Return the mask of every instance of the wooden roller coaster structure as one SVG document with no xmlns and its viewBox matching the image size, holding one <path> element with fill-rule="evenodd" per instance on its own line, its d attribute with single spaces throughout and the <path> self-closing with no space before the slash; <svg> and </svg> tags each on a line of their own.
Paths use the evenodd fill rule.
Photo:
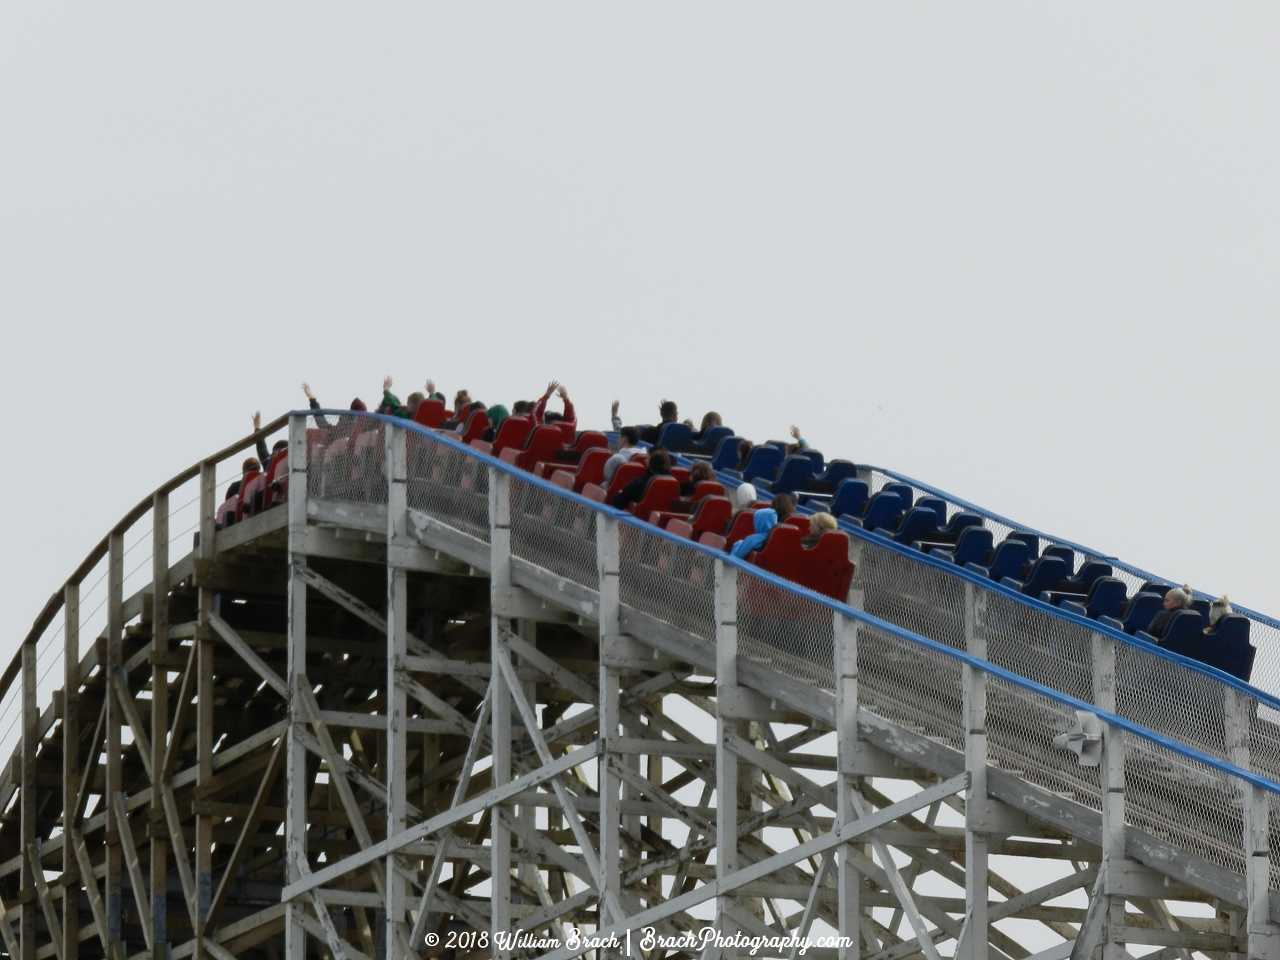
<svg viewBox="0 0 1280 960">
<path fill-rule="evenodd" d="M 1107 798 L 1100 813 L 988 761 L 980 628 L 948 677 L 965 726 L 959 747 L 918 724 L 885 714 L 859 685 L 859 638 L 878 628 L 852 611 L 821 609 L 820 634 L 835 652 L 829 681 L 789 667 L 795 650 L 748 656 L 739 649 L 739 604 L 753 603 L 736 564 L 699 553 L 706 630 L 648 612 L 619 585 L 640 536 L 625 519 L 513 474 L 507 466 L 375 417 L 377 466 L 359 497 L 324 490 L 309 462 L 308 419 L 285 416 L 178 475 L 123 518 L 48 603 L 0 683 L 20 697 L 21 744 L 0 780 L 0 934 L 13 960 L 360 959 L 612 956 L 746 956 L 753 951 L 732 936 L 760 938 L 757 956 L 799 956 L 788 936 L 837 935 L 803 955 L 824 958 L 984 957 L 1126 957 L 1128 943 L 1160 946 L 1158 956 L 1279 957 L 1267 844 L 1271 793 L 1258 779 L 1238 781 L 1246 845 L 1237 873 L 1126 822 L 1122 737 L 1105 721 L 1099 775 Z M 290 477 L 288 503 L 215 532 L 216 466 L 288 425 Z M 191 481 L 199 483 L 199 533 L 191 553 L 170 562 L 169 494 Z M 545 565 L 513 549 L 513 505 L 579 537 L 547 544 Z M 466 490 L 480 520 L 462 523 L 414 503 L 414 481 Z M 125 596 L 125 534 L 151 515 L 151 583 Z M 81 637 L 80 589 L 88 572 L 106 562 L 107 624 L 99 637 Z M 63 688 L 37 702 L 37 649 L 61 613 Z M 992 855 L 1052 866 L 1052 879 L 1025 890 L 994 869 Z M 1093 666 L 1103 698 L 1114 663 L 1100 637 Z M 558 565 L 585 543 L 590 584 Z M 616 946 L 575 941 L 574 930 L 618 939 Z M 1085 896 L 1069 907 L 1049 903 L 1080 890 Z M 727 939 L 701 941 L 704 927 Z"/>
</svg>

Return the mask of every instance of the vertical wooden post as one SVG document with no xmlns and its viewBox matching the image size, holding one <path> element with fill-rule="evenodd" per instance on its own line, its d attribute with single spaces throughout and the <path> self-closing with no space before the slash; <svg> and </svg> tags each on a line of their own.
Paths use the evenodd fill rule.
<svg viewBox="0 0 1280 960">
<path fill-rule="evenodd" d="M 196 733 L 197 773 L 195 795 L 198 802 L 208 799 L 207 792 L 213 777 L 213 749 L 214 739 L 213 638 L 209 620 L 214 604 L 212 578 L 216 549 L 216 536 L 212 528 L 217 505 L 215 463 L 207 462 L 201 465 L 201 533 L 200 552 L 203 563 L 198 598 L 195 669 L 196 673 Z M 201 812 L 196 817 L 195 844 L 195 872 L 197 905 L 196 940 L 196 960 L 204 960 L 206 953 L 204 946 L 205 924 L 212 898 L 211 877 L 212 833 L 213 817 Z"/>
<path fill-rule="evenodd" d="M 152 573 L 152 662 L 151 767 L 159 776 L 164 766 L 166 742 L 169 726 L 167 661 L 169 622 L 169 498 L 167 493 L 158 493 L 153 496 Z M 165 818 L 160 792 L 157 786 L 150 807 L 151 838 L 150 845 L 150 875 L 153 942 L 152 960 L 168 960 L 167 907 L 167 883 L 168 851 L 164 828 Z"/>
<path fill-rule="evenodd" d="M 836 679 L 837 801 L 837 829 L 858 818 L 852 795 L 858 790 L 857 762 L 858 744 L 857 714 L 858 710 L 858 623 L 837 612 L 834 616 L 834 664 Z M 844 844 L 831 853 L 836 857 L 839 935 L 850 942 L 842 941 L 838 947 L 840 960 L 856 960 L 860 956 L 862 875 L 855 866 L 852 845 Z"/>
<path fill-rule="evenodd" d="M 106 747 L 105 801 L 107 809 L 106 855 L 106 908 L 109 944 L 113 956 L 122 957 L 121 928 L 122 890 L 121 881 L 122 853 L 120 833 L 129 826 L 120 822 L 114 798 L 123 792 L 121 737 L 123 714 L 113 682 L 106 683 Z M 107 677 L 114 678 L 123 671 L 122 653 L 123 631 L 123 532 L 112 532 L 109 537 L 107 584 Z"/>
<path fill-rule="evenodd" d="M 63 673 L 64 711 L 62 722 L 63 751 L 62 788 L 63 829 L 65 833 L 72 824 L 77 799 L 80 776 L 79 737 L 80 733 L 79 670 L 79 634 L 80 630 L 79 583 L 68 583 L 64 589 L 64 669 Z M 64 960 L 77 960 L 79 936 L 79 885 L 69 879 L 64 886 L 62 939 L 64 946 Z M 72 843 L 63 842 L 63 874 L 68 878 L 77 875 L 76 859 Z"/>
<path fill-rule="evenodd" d="M 1096 906 L 1105 912 L 1102 941 L 1103 945 L 1103 960 L 1121 960 L 1126 954 L 1122 930 L 1125 925 L 1125 897 L 1114 892 L 1122 887 L 1125 855 L 1125 743 L 1123 731 L 1104 724 L 1102 760 L 1100 768 L 1102 792 L 1102 861 L 1099 872 L 1099 896 L 1104 899 Z M 1113 713 L 1116 709 L 1116 642 L 1096 632 L 1092 637 L 1094 700 L 1099 709 Z"/>
<path fill-rule="evenodd" d="M 606 890 L 602 890 L 599 909 L 603 918 L 607 910 L 606 902 L 621 902 L 620 866 L 621 854 L 620 778 L 612 765 L 611 747 L 620 735 L 620 673 L 612 656 L 620 638 L 620 567 L 619 524 L 617 520 L 599 512 L 596 517 L 598 583 L 599 587 L 599 714 L 598 733 L 603 749 L 597 763 L 600 804 L 600 858 L 601 874 Z"/>
<path fill-rule="evenodd" d="M 286 877 L 288 882 L 296 881 L 303 875 L 299 865 L 307 862 L 307 818 L 308 802 L 305 747 L 299 736 L 307 725 L 307 714 L 298 690 L 306 682 L 307 587 L 301 573 L 306 564 L 306 552 L 308 481 L 306 417 L 291 418 L 289 437 L 288 532 L 289 560 L 287 667 L 290 696 L 286 773 Z M 286 903 L 285 946 L 284 960 L 306 960 L 305 930 L 302 923 L 305 912 L 305 900 L 294 899 Z"/>
<path fill-rule="evenodd" d="M 739 722 L 730 715 L 737 711 L 724 708 L 735 701 L 738 692 L 737 661 L 737 614 L 738 570 L 718 559 L 715 563 L 716 683 L 717 710 L 716 775 L 716 875 L 720 880 L 739 870 L 738 831 L 739 763 L 736 753 L 727 747 L 728 737 L 738 735 Z M 728 935 L 738 932 L 738 922 L 733 918 L 733 896 L 717 897 L 716 926 L 720 933 Z M 724 960 L 732 960 L 738 951 L 729 947 L 720 954 Z"/>
<path fill-rule="evenodd" d="M 407 653 L 407 619 L 408 615 L 407 570 L 395 564 L 395 548 L 407 537 L 407 492 L 406 436 L 404 430 L 388 425 L 385 431 L 385 459 L 388 481 L 387 532 L 388 542 L 387 571 L 387 675 L 386 781 L 388 794 L 387 815 L 387 837 L 399 833 L 407 827 L 407 701 L 404 688 L 397 680 L 397 674 Z M 403 960 L 406 946 L 406 890 L 404 877 L 396 867 L 396 857 L 390 854 L 386 859 L 385 898 L 386 929 L 384 933 L 388 960 Z"/>
<path fill-rule="evenodd" d="M 1248 783 L 1241 783 L 1243 824 L 1243 851 L 1245 859 L 1247 906 L 1246 931 L 1249 957 L 1266 958 L 1280 955 L 1280 930 L 1270 921 L 1270 869 L 1269 821 L 1271 798 L 1266 790 Z M 1254 702 L 1251 697 L 1231 687 L 1225 687 L 1227 742 L 1230 762 L 1241 769 L 1251 770 L 1251 731 Z"/>
<path fill-rule="evenodd" d="M 25 853 L 29 844 L 37 844 L 36 825 L 37 804 L 36 769 L 38 746 L 38 727 L 39 715 L 36 695 L 37 675 L 37 647 L 35 642 L 24 642 L 21 648 L 21 739 L 20 830 L 20 879 L 22 895 L 19 925 L 21 960 L 35 960 L 37 950 L 35 924 L 37 906 L 35 877 L 30 859 Z"/>
<path fill-rule="evenodd" d="M 987 787 L 988 748 L 986 726 L 987 698 L 987 675 L 966 663 L 962 670 L 965 741 L 965 760 L 970 779 L 966 805 L 966 913 L 963 954 L 957 951 L 957 957 L 966 960 L 985 960 L 988 956 L 989 932 L 988 900 L 989 806 Z M 987 660 L 987 646 L 984 628 L 986 592 L 977 590 L 972 583 L 965 582 L 965 630 L 968 653 L 980 659 Z"/>
<path fill-rule="evenodd" d="M 512 700 L 503 675 L 496 668 L 502 653 L 501 628 L 510 622 L 494 614 L 491 618 L 491 661 L 494 665 L 491 718 L 492 752 L 492 785 L 497 788 L 511 780 L 511 722 Z M 491 550 L 491 603 L 498 610 L 510 585 L 510 491 L 508 474 L 491 467 L 489 471 L 489 507 Z M 498 807 L 491 812 L 491 938 L 511 932 L 511 831 L 504 821 L 508 807 Z M 497 950 L 495 942 L 494 960 L 507 960 L 511 951 Z"/>
</svg>

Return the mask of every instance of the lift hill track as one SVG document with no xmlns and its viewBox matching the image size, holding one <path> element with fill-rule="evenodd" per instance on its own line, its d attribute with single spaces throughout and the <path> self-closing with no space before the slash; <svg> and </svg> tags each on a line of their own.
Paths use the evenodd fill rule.
<svg viewBox="0 0 1280 960">
<path fill-rule="evenodd" d="M 216 467 L 252 445 L 256 434 L 182 473 L 121 520 L 45 608 L 0 685 L 18 711 L 21 744 L 0 778 L 0 932 L 9 955 L 23 960 L 146 957 L 376 958 L 442 955 L 436 937 L 459 931 L 564 933 L 566 925 L 618 932 L 650 925 L 668 934 L 704 926 L 762 936 L 830 927 L 857 945 L 808 952 L 809 957 L 1027 957 L 1028 920 L 1059 942 L 1035 957 L 1127 956 L 1126 944 L 1163 946 L 1160 956 L 1277 957 L 1280 859 L 1271 852 L 1280 741 L 1269 696 L 1096 632 L 1045 625 L 962 576 L 937 587 L 860 540 L 849 604 L 831 601 L 571 494 L 404 421 L 341 413 L 340 432 L 378 431 L 380 444 L 334 473 L 309 469 L 306 414 L 277 420 L 261 436 L 290 425 L 290 501 L 215 535 Z M 197 548 L 171 565 L 170 495 L 197 484 Z M 80 586 L 105 565 L 106 629 L 82 644 Z M 149 515 L 150 583 L 126 595 L 126 536 Z M 1043 887 L 1021 891 L 990 867 L 992 854 L 1057 865 Z M 40 700 L 40 664 L 61 661 L 63 688 Z M 1053 740 L 1074 730 L 1093 767 Z M 1088 893 L 1088 908 L 1046 905 L 1076 889 Z M 1211 903 L 1213 916 L 1191 915 L 1181 904 Z M 479 940 L 453 957 L 491 955 Z"/>
</svg>

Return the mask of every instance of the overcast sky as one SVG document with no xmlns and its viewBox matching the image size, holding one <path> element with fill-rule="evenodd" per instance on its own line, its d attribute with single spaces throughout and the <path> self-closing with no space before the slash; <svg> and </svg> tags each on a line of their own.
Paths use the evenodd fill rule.
<svg viewBox="0 0 1280 960">
<path fill-rule="evenodd" d="M 0 9 L 0 378 L 10 412 L 4 447 L 3 658 L 49 594 L 117 518 L 156 484 L 247 430 L 253 409 L 271 417 L 301 404 L 304 378 L 327 404 L 374 397 L 385 373 L 406 393 L 428 376 L 492 403 L 536 395 L 550 377 L 566 381 L 586 425 L 602 425 L 616 396 L 627 420 L 649 420 L 664 396 L 695 417 L 712 407 L 743 434 L 767 439 L 796 422 L 822 451 L 900 470 L 1014 518 L 1265 611 L 1280 611 L 1269 548 L 1280 525 L 1270 424 L 1276 395 L 1278 11 L 1270 5 L 871 6 L 652 3 L 642 5 L 220 6 L 214 11 L 145 4 L 123 7 L 10 4 Z"/>
</svg>

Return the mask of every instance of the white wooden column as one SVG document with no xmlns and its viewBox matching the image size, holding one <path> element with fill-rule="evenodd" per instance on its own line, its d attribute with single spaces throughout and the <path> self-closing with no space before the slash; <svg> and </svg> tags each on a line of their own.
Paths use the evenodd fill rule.
<svg viewBox="0 0 1280 960">
<path fill-rule="evenodd" d="M 169 495 L 162 492 L 154 494 L 152 508 L 152 668 L 151 765 L 153 771 L 163 771 L 169 726 L 168 667 L 167 661 L 169 632 Z M 151 890 L 152 960 L 168 960 L 167 903 L 168 850 L 162 801 L 157 797 L 150 805 L 151 840 L 149 869 Z"/>
<path fill-rule="evenodd" d="M 738 828 L 739 761 L 736 753 L 728 747 L 729 738 L 739 735 L 739 722 L 731 716 L 737 711 L 725 709 L 726 704 L 735 703 L 738 698 L 737 643 L 737 602 L 738 570 L 718 558 L 715 563 L 716 681 L 717 713 L 716 776 L 716 878 L 722 880 L 739 870 Z M 717 897 L 716 928 L 726 936 L 737 932 L 732 894 Z M 721 952 L 722 959 L 729 960 L 738 953 L 731 948 Z"/>
<path fill-rule="evenodd" d="M 956 960 L 987 960 L 989 939 L 988 892 L 989 835 L 985 832 L 991 819 L 987 789 L 988 748 L 986 726 L 986 674 L 967 664 L 962 668 L 966 768 L 969 772 L 970 783 L 966 801 L 966 913 L 963 942 Z M 975 657 L 987 660 L 987 646 L 983 627 L 986 593 L 965 582 L 965 628 L 967 651 Z"/>
<path fill-rule="evenodd" d="M 297 692 L 299 685 L 306 682 L 306 613 L 307 585 L 300 572 L 306 563 L 305 545 L 308 490 L 306 417 L 296 416 L 290 420 L 288 461 L 289 475 L 287 510 L 289 523 L 289 562 L 287 668 L 290 694 L 286 773 L 286 882 L 293 882 L 301 878 L 299 863 L 306 864 L 308 795 L 306 769 L 306 749 L 299 736 L 308 723 L 305 708 Z M 306 960 L 305 932 L 302 922 L 306 907 L 304 898 L 286 902 L 285 960 Z"/>
<path fill-rule="evenodd" d="M 68 582 L 64 589 L 64 623 L 63 714 L 62 725 L 63 747 L 63 800 L 64 824 L 73 822 L 81 773 L 79 750 L 80 729 L 79 672 L 80 650 L 80 584 Z M 64 948 L 64 960 L 78 960 L 79 920 L 78 911 L 80 886 L 74 878 L 78 873 L 73 843 L 63 841 L 63 873 L 67 880 L 64 886 L 62 936 Z"/>
<path fill-rule="evenodd" d="M 121 883 L 122 851 L 119 838 L 123 827 L 118 816 L 119 806 L 112 801 L 123 791 L 121 731 L 124 711 L 109 682 L 106 691 L 106 765 L 105 788 L 107 811 L 105 899 L 110 954 L 115 958 L 124 956 L 121 931 L 122 887 Z M 112 679 L 123 670 L 122 648 L 123 630 L 123 533 L 113 531 L 109 536 L 107 582 L 108 586 L 107 604 L 108 620 L 106 642 L 107 676 Z"/>
<path fill-rule="evenodd" d="M 37 697 L 37 646 L 35 642 L 24 642 L 21 647 L 20 702 L 21 727 L 20 803 L 20 865 L 21 905 L 19 909 L 19 940 L 22 960 L 35 960 L 37 950 L 35 925 L 37 905 L 35 875 L 28 848 L 39 844 L 36 833 L 37 795 L 36 761 L 39 744 L 38 726 L 39 716 Z"/>
<path fill-rule="evenodd" d="M 611 745 L 620 735 L 620 674 L 612 655 L 618 647 L 620 638 L 620 572 L 619 521 L 600 512 L 596 515 L 597 563 L 599 582 L 599 715 L 598 734 L 603 749 L 598 760 L 598 782 L 600 798 L 599 838 L 601 875 L 605 888 L 601 890 L 598 908 L 603 923 L 621 918 L 608 917 L 607 900 L 621 901 L 620 869 L 621 847 L 620 778 L 612 766 Z"/>
<path fill-rule="evenodd" d="M 1270 862 L 1269 829 L 1271 794 L 1262 788 L 1241 781 L 1243 834 L 1246 873 L 1247 911 L 1246 932 L 1249 958 L 1280 958 L 1280 930 L 1272 923 L 1270 915 Z M 1231 764 L 1246 770 L 1251 769 L 1251 725 L 1254 702 L 1252 698 L 1228 686 L 1225 693 L 1228 744 Z"/>
<path fill-rule="evenodd" d="M 834 665 L 836 680 L 837 802 L 837 829 L 857 818 L 853 795 L 858 789 L 857 759 L 858 751 L 858 623 L 837 612 L 834 616 Z M 834 851 L 838 892 L 838 933 L 850 941 L 839 946 L 839 960 L 857 960 L 862 954 L 860 947 L 862 909 L 861 902 L 862 876 L 855 865 L 853 844 L 843 844 Z"/>
<path fill-rule="evenodd" d="M 393 563 L 397 548 L 407 537 L 407 487 L 406 434 L 403 429 L 388 424 L 385 431 L 385 460 L 388 483 L 387 519 L 387 695 L 387 837 L 402 832 L 407 826 L 407 697 L 403 686 L 397 682 L 397 674 L 407 653 L 407 620 L 408 614 L 407 569 Z M 385 936 L 387 956 L 391 960 L 403 960 L 407 949 L 406 908 L 406 883 L 403 875 L 396 867 L 396 854 L 386 857 L 385 904 L 386 925 Z"/>
<path fill-rule="evenodd" d="M 504 618 L 493 614 L 491 618 L 491 663 L 495 665 L 492 677 L 491 735 L 492 739 L 492 786 L 496 788 L 511 781 L 511 733 L 512 699 L 503 675 L 495 666 L 503 655 L 501 628 L 510 623 Z M 510 487 L 508 474 L 489 467 L 489 503 L 491 562 L 491 605 L 500 610 L 511 584 L 510 523 Z M 491 838 L 491 937 L 511 933 L 511 832 L 500 812 L 509 811 L 509 805 L 492 810 L 490 822 Z M 494 950 L 495 960 L 503 960 L 510 956 L 510 951 Z"/>
<path fill-rule="evenodd" d="M 213 781 L 213 748 L 215 740 L 213 663 L 214 641 L 210 619 L 214 609 L 215 592 L 211 583 L 216 555 L 216 535 L 212 527 L 217 508 L 216 465 L 211 461 L 201 465 L 201 536 L 200 540 L 198 614 L 193 668 L 196 672 L 196 711 L 197 797 L 203 797 Z M 197 908 L 196 937 L 196 959 L 203 960 L 209 955 L 205 945 L 205 926 L 212 900 L 212 871 L 213 817 L 205 812 L 196 815 L 195 846 L 195 872 Z"/>
<path fill-rule="evenodd" d="M 1102 861 L 1099 872 L 1098 902 L 1094 909 L 1103 913 L 1101 939 L 1103 946 L 1103 960 L 1121 960 L 1127 955 L 1123 934 L 1125 923 L 1125 897 L 1119 893 L 1125 883 L 1125 741 L 1123 731 L 1104 724 L 1100 777 L 1103 795 L 1102 808 Z M 1096 633 L 1092 637 L 1094 701 L 1100 710 L 1114 713 L 1116 709 L 1116 645 L 1114 640 Z"/>
</svg>

